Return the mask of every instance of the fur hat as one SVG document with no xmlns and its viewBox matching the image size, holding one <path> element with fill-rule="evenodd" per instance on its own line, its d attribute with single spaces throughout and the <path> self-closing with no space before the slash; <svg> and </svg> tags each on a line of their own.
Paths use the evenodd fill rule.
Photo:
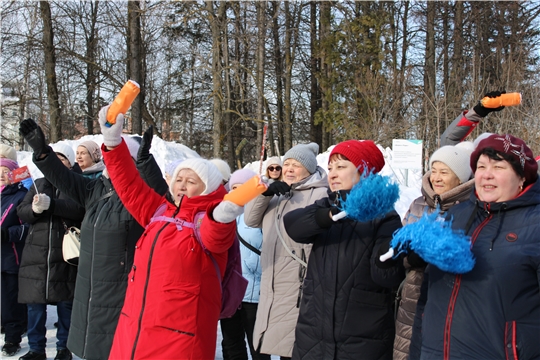
<svg viewBox="0 0 540 360">
<path fill-rule="evenodd" d="M 359 172 L 362 172 L 366 166 L 370 171 L 373 170 L 375 174 L 381 171 L 385 164 L 384 156 L 377 146 L 373 141 L 369 140 L 359 141 L 361 140 L 347 140 L 336 145 L 331 152 L 330 157 L 335 154 L 340 154 L 344 156 L 355 165 Z"/>
<path fill-rule="evenodd" d="M 293 147 L 284 154 L 283 161 L 284 162 L 289 159 L 293 159 L 297 161 L 303 165 L 307 170 L 311 174 L 315 173 L 317 166 L 317 161 L 316 157 L 318 153 L 319 148 L 318 144 L 312 142 L 308 144 L 299 144 Z"/>
<path fill-rule="evenodd" d="M 101 152 L 99 147 L 98 144 L 91 140 L 87 140 L 80 143 L 78 146 L 82 146 L 86 148 L 88 151 L 94 163 L 98 163 L 101 159 Z"/>
<path fill-rule="evenodd" d="M 123 135 L 122 137 L 126 143 L 127 146 L 129 150 L 131 156 L 136 162 L 139 148 L 140 148 L 140 143 L 136 138 L 131 136 Z"/>
<path fill-rule="evenodd" d="M 456 146 L 448 145 L 440 148 L 433 153 L 430 159 L 429 164 L 430 169 L 432 168 L 432 164 L 437 161 L 443 163 L 449 167 L 459 179 L 460 183 L 464 183 L 468 181 L 471 177 L 472 173 L 470 168 L 471 167 L 467 166 L 470 158 L 470 154 L 467 149 Z"/>
<path fill-rule="evenodd" d="M 242 169 L 236 170 L 231 176 L 229 182 L 229 186 L 232 188 L 234 185 L 239 184 L 243 184 L 257 174 L 253 171 L 249 169 L 245 168 Z"/>
<path fill-rule="evenodd" d="M 50 145 L 55 153 L 59 153 L 65 157 L 69 162 L 71 166 L 73 166 L 75 162 L 75 154 L 71 146 L 66 143 L 60 142 Z"/>
<path fill-rule="evenodd" d="M 12 160 L 8 158 L 0 158 L 0 166 L 5 167 L 6 167 L 11 171 L 15 170 L 15 169 L 19 168 L 19 166 L 17 162 Z"/>
<path fill-rule="evenodd" d="M 473 172 L 476 172 L 477 164 L 479 158 L 483 150 L 487 148 L 493 148 L 496 152 L 509 155 L 515 158 L 524 170 L 525 178 L 525 184 L 527 185 L 536 181 L 538 176 L 538 165 L 531 150 L 523 140 L 508 134 L 501 135 L 497 134 L 493 134 L 479 142 L 475 150 L 470 157 L 470 166 Z"/>
<path fill-rule="evenodd" d="M 0 144 L 0 157 L 7 158 L 12 160 L 16 162 L 17 160 L 17 155 L 16 151 L 13 147 L 6 144 Z"/>
<path fill-rule="evenodd" d="M 231 176 L 231 170 L 228 164 L 223 160 L 218 158 L 214 158 L 210 160 L 208 160 L 216 166 L 222 175 L 223 181 L 228 182 Z"/>
<path fill-rule="evenodd" d="M 206 195 L 211 193 L 218 189 L 222 182 L 222 176 L 217 167 L 209 161 L 201 158 L 191 158 L 183 161 L 177 166 L 172 175 L 169 187 L 170 192 L 174 197 L 173 186 L 180 170 L 185 169 L 191 169 L 196 173 L 206 186 L 205 190 L 200 195 Z"/>
</svg>

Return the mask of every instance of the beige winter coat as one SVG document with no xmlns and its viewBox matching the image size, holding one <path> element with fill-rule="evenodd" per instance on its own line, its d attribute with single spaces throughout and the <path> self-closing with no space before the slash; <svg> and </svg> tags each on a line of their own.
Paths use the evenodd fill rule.
<svg viewBox="0 0 540 360">
<path fill-rule="evenodd" d="M 326 197 L 328 182 L 326 172 L 318 166 L 316 172 L 298 183 L 292 185 L 291 192 L 287 195 L 269 197 L 260 195 L 245 206 L 245 222 L 247 226 L 261 228 L 263 233 L 263 244 L 261 252 L 261 260 L 262 272 L 259 303 L 253 337 L 253 342 L 256 349 L 260 346 L 260 353 L 291 357 L 295 337 L 294 333 L 299 312 L 298 303 L 303 274 L 301 264 L 288 253 L 278 235 L 278 231 L 291 251 L 306 262 L 312 246 L 299 244 L 290 239 L 283 226 L 282 216 L 290 211 L 313 204 L 316 200 Z"/>
<path fill-rule="evenodd" d="M 406 360 L 409 356 L 409 348 L 412 334 L 417 302 L 419 298 L 421 285 L 424 277 L 424 269 L 411 269 L 405 257 L 404 266 L 408 270 L 406 276 L 401 294 L 401 298 L 396 319 L 396 333 L 395 337 L 393 359 L 396 360 Z M 461 184 L 439 196 L 433 190 L 429 179 L 431 173 L 428 171 L 424 176 L 422 180 L 422 196 L 414 200 L 403 220 L 404 225 L 417 221 L 425 211 L 432 213 L 439 206 L 442 212 L 446 212 L 452 206 L 468 199 L 474 185 L 474 178 L 465 183 Z"/>
</svg>

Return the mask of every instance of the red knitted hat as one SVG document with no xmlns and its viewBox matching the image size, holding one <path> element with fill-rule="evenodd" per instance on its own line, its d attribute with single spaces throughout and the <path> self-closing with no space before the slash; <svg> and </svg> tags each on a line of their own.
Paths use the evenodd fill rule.
<svg viewBox="0 0 540 360">
<path fill-rule="evenodd" d="M 369 140 L 359 141 L 361 140 L 347 140 L 336 145 L 331 152 L 330 157 L 335 154 L 340 154 L 344 156 L 355 165 L 360 172 L 362 168 L 366 167 L 370 170 L 373 170 L 375 174 L 381 171 L 385 164 L 384 156 L 373 141 Z"/>
<path fill-rule="evenodd" d="M 497 134 L 493 134 L 479 142 L 475 150 L 471 155 L 470 162 L 471 169 L 476 173 L 477 163 L 482 151 L 487 148 L 492 148 L 497 152 L 513 156 L 521 165 L 524 171 L 526 184 L 530 184 L 536 181 L 537 175 L 538 165 L 531 150 L 522 139 L 520 139 L 508 134 L 501 135 Z"/>
</svg>

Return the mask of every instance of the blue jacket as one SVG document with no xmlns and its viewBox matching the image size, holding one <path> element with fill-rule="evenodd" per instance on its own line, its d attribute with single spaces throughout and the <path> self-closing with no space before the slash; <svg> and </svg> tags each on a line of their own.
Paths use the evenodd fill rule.
<svg viewBox="0 0 540 360">
<path fill-rule="evenodd" d="M 260 292 L 260 284 L 262 271 L 260 263 L 260 256 L 245 246 L 240 241 L 240 247 L 242 263 L 242 274 L 248 281 L 248 286 L 244 297 L 243 302 L 258 303 Z M 261 228 L 252 228 L 245 225 L 244 218 L 244 213 L 237 218 L 237 231 L 244 240 L 257 249 L 261 251 L 263 237 Z"/>
<path fill-rule="evenodd" d="M 472 241 L 472 249 L 476 262 L 472 271 L 461 275 L 447 273 L 431 265 L 426 269 L 427 294 L 422 323 L 421 359 L 540 359 L 540 240 L 540 182 L 536 181 L 517 198 L 502 203 L 486 203 L 479 201 L 473 192 L 470 200 L 450 208 L 448 215 L 454 218 L 453 229 L 466 229 Z"/>
<path fill-rule="evenodd" d="M 28 232 L 28 225 L 23 223 L 19 218 L 17 214 L 17 207 L 22 201 L 28 191 L 20 181 L 19 183 L 8 185 L 2 189 L 0 198 L 1 202 L 1 211 L 2 221 L 1 226 L 2 230 L 1 249 L 1 271 L 13 274 L 17 274 L 19 270 L 20 261 L 25 241 L 26 236 Z M 8 234 L 7 238 L 3 235 Z"/>
</svg>

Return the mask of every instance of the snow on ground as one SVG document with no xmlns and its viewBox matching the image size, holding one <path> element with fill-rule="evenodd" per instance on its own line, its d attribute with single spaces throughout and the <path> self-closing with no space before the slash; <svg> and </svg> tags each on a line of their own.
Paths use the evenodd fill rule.
<svg viewBox="0 0 540 360">
<path fill-rule="evenodd" d="M 379 146 L 384 155 L 387 163 L 381 172 L 382 175 L 393 177 L 399 184 L 400 190 L 400 197 L 395 207 L 397 212 L 403 217 L 414 199 L 421 195 L 420 188 L 422 175 L 420 171 L 410 171 L 408 177 L 408 187 L 404 183 L 405 175 L 404 171 L 392 169 L 390 165 L 392 157 L 392 151 L 388 148 L 385 149 Z M 176 160 L 196 157 L 200 157 L 196 152 L 183 145 L 173 142 L 168 142 L 164 141 L 155 135 L 152 144 L 151 151 L 163 172 L 168 164 Z M 53 324 L 57 320 L 56 308 L 53 306 L 48 306 L 47 335 L 47 358 L 54 359 L 56 352 L 56 330 Z M 31 158 L 32 152 L 22 151 L 18 153 L 18 161 L 20 166 L 28 166 L 31 174 L 34 179 L 42 177 L 42 174 L 33 163 Z M 80 142 L 87 140 L 92 140 L 101 146 L 103 139 L 102 135 L 88 135 L 76 140 L 65 140 L 63 141 L 72 147 L 74 151 Z M 317 160 L 319 165 L 326 170 L 328 158 L 333 145 L 328 150 L 318 155 Z M 17 359 L 29 351 L 26 335 L 21 344 L 22 349 L 18 354 L 10 358 L 4 357 L 7 359 Z M 216 354 L 215 360 L 222 360 L 221 337 L 221 333 L 218 326 L 218 334 Z M 259 172 L 260 165 L 258 161 L 245 165 L 256 172 Z M 0 346 L 4 344 L 3 335 L 0 341 Z M 271 359 L 280 359 L 276 355 Z M 75 355 L 73 359 L 79 359 Z"/>
</svg>

